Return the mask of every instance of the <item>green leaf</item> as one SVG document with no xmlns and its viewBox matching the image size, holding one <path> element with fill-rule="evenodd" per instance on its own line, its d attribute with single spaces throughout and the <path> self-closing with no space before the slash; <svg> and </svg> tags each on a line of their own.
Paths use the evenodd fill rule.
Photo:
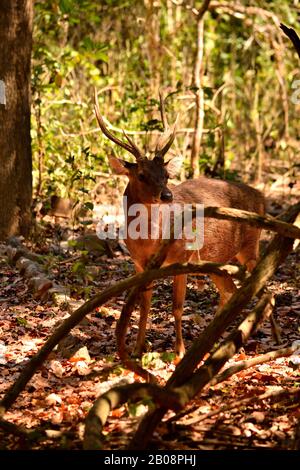
<svg viewBox="0 0 300 470">
<path fill-rule="evenodd" d="M 159 359 L 159 353 L 153 352 L 148 352 L 150 353 L 145 353 L 142 358 L 142 363 L 143 367 L 148 367 L 151 363 L 155 363 L 156 360 Z"/>
<path fill-rule="evenodd" d="M 164 362 L 168 363 L 173 362 L 176 356 L 176 354 L 175 353 L 165 352 L 163 353 L 161 353 L 161 360 Z"/>
<path fill-rule="evenodd" d="M 73 264 L 72 268 L 72 272 L 75 274 L 82 273 L 82 272 L 85 268 L 85 264 L 80 260 L 78 261 L 77 261 Z"/>
<path fill-rule="evenodd" d="M 61 11 L 63 14 L 67 14 L 71 12 L 73 5 L 73 1 L 71 0 L 60 0 L 59 2 L 59 6 Z"/>
<path fill-rule="evenodd" d="M 97 51 L 95 55 L 95 57 L 97 60 L 101 60 L 103 62 L 108 63 L 109 57 L 108 59 L 108 54 L 106 52 L 102 51 Z"/>
</svg>

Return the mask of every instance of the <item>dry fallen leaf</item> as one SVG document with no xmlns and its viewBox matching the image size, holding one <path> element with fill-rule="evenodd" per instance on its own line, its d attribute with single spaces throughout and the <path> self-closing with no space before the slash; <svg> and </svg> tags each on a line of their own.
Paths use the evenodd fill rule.
<svg viewBox="0 0 300 470">
<path fill-rule="evenodd" d="M 59 378 L 63 377 L 65 371 L 62 365 L 59 361 L 55 360 L 51 360 L 50 363 L 50 368 L 52 372 L 53 372 L 55 376 Z"/>
<path fill-rule="evenodd" d="M 62 400 L 60 396 L 54 393 L 52 393 L 48 395 L 45 400 L 48 405 L 52 405 L 61 404 L 62 402 Z"/>
</svg>

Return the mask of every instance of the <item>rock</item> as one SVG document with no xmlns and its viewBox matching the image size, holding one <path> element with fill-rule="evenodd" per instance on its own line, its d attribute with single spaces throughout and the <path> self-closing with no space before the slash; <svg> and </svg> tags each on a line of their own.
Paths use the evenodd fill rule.
<svg viewBox="0 0 300 470">
<path fill-rule="evenodd" d="M 84 346 L 82 347 L 76 351 L 70 359 L 70 362 L 77 360 L 85 361 L 86 362 L 90 362 L 91 360 L 88 350 L 86 346 Z"/>
</svg>

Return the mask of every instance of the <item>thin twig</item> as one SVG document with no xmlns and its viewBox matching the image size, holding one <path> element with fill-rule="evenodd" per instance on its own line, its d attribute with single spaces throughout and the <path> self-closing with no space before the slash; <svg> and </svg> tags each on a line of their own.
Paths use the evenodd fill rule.
<svg viewBox="0 0 300 470">
<path fill-rule="evenodd" d="M 258 395 L 253 395 L 249 397 L 238 400 L 235 401 L 218 409 L 201 416 L 196 417 L 188 420 L 183 423 L 186 426 L 197 424 L 210 418 L 226 412 L 231 411 L 235 409 L 239 409 L 243 406 L 247 405 L 252 402 L 260 400 L 261 401 L 273 397 L 279 398 L 283 396 L 288 395 L 300 394 L 300 390 L 296 388 L 288 388 L 290 389 L 271 390 Z"/>
</svg>

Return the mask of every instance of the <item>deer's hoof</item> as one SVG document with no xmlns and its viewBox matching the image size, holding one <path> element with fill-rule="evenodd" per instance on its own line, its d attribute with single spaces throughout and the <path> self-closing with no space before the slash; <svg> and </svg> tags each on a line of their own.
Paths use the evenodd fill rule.
<svg viewBox="0 0 300 470">
<path fill-rule="evenodd" d="M 185 348 L 183 344 L 178 347 L 176 347 L 176 358 L 178 361 L 178 363 L 180 359 L 181 360 L 185 353 Z"/>
</svg>

